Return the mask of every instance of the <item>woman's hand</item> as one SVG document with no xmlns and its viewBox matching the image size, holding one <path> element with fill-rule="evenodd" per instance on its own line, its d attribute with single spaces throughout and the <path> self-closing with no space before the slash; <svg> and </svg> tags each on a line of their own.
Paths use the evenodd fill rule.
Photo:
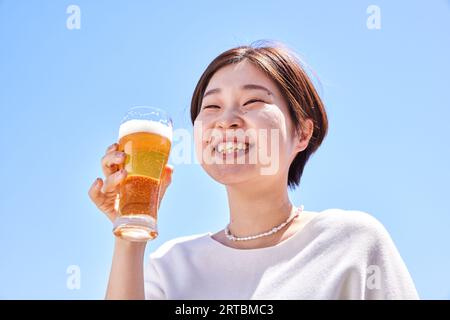
<svg viewBox="0 0 450 320">
<path fill-rule="evenodd" d="M 126 170 L 122 169 L 126 156 L 124 152 L 118 151 L 118 144 L 114 142 L 107 150 L 101 161 L 102 170 L 105 177 L 105 182 L 101 178 L 97 178 L 92 185 L 88 193 L 90 198 L 99 209 L 106 214 L 109 219 L 113 222 L 118 215 L 118 211 L 115 208 L 115 202 L 119 193 L 120 183 L 126 178 L 127 174 Z M 158 208 L 167 188 L 171 183 L 173 168 L 171 165 L 166 165 L 161 181 L 159 203 Z"/>
</svg>

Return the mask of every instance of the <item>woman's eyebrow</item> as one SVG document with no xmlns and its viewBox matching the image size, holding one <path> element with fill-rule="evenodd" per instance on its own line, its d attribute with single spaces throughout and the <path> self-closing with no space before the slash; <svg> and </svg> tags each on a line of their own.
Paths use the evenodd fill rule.
<svg viewBox="0 0 450 320">
<path fill-rule="evenodd" d="M 254 84 L 247 84 L 241 87 L 242 90 L 262 90 L 266 91 L 268 95 L 273 95 L 273 94 L 270 90 L 263 86 Z"/>
<path fill-rule="evenodd" d="M 267 91 L 265 92 L 269 95 L 273 95 L 273 94 L 270 90 L 263 86 L 254 84 L 246 84 L 241 87 L 241 90 L 260 90 Z M 211 89 L 204 93 L 203 98 L 207 97 L 206 96 L 222 92 L 220 88 L 213 88 L 215 89 Z"/>
</svg>

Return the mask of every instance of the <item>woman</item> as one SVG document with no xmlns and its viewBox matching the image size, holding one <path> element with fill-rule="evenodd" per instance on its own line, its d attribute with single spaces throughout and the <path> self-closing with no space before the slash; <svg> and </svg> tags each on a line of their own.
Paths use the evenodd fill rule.
<svg viewBox="0 0 450 320">
<path fill-rule="evenodd" d="M 144 271 L 143 260 L 145 244 L 116 239 L 111 272 L 106 295 L 108 299 L 401 299 L 416 299 L 418 295 L 406 267 L 386 230 L 376 219 L 364 212 L 333 209 L 316 212 L 304 210 L 289 201 L 287 187 L 293 188 L 299 185 L 305 164 L 326 137 L 328 123 L 325 108 L 312 83 L 293 53 L 283 46 L 267 44 L 263 46 L 243 46 L 228 50 L 212 61 L 201 77 L 194 92 L 191 105 L 191 118 L 194 126 L 197 155 L 205 171 L 216 181 L 226 186 L 230 215 L 229 226 L 217 232 L 184 237 L 168 241 L 151 254 Z M 112 221 L 116 216 L 114 202 L 120 182 L 126 177 L 126 172 L 117 170 L 125 155 L 117 151 L 117 144 L 113 144 L 102 159 L 102 168 L 107 180 L 98 178 L 89 191 L 90 198 Z M 164 175 L 160 201 L 172 179 L 173 167 L 167 166 Z"/>
</svg>

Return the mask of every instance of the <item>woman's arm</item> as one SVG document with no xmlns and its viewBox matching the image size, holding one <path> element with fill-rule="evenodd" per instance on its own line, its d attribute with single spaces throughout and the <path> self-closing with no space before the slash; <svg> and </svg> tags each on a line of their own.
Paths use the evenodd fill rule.
<svg viewBox="0 0 450 320">
<path fill-rule="evenodd" d="M 143 261 L 146 243 L 132 242 L 116 238 L 111 270 L 105 299 L 145 299 L 144 290 Z"/>
<path fill-rule="evenodd" d="M 145 299 L 144 285 L 143 266 L 144 255 L 146 243 L 131 242 L 116 237 L 112 265 L 105 299 Z M 92 185 L 88 193 L 90 198 L 99 209 L 107 215 L 111 222 L 115 221 L 119 214 L 115 205 L 121 182 L 126 178 L 127 174 L 126 170 L 119 170 L 126 157 L 124 153 L 118 151 L 118 144 L 114 142 L 107 150 L 101 162 L 102 166 L 102 170 L 105 175 L 106 179 L 97 178 Z M 159 207 L 162 199 L 167 189 L 171 182 L 173 170 L 173 166 L 166 165 L 161 178 L 159 198 Z"/>
</svg>

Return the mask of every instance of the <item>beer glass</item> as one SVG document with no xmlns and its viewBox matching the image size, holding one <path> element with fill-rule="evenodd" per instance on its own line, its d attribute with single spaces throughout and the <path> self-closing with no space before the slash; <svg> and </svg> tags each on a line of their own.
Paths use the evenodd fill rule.
<svg viewBox="0 0 450 320">
<path fill-rule="evenodd" d="M 116 204 L 119 214 L 114 223 L 113 233 L 117 236 L 132 241 L 145 241 L 153 239 L 158 236 L 157 225 L 157 215 L 158 211 L 160 186 L 163 171 L 168 161 L 172 140 L 172 121 L 165 111 L 157 108 L 140 106 L 129 109 L 122 121 L 119 130 L 119 145 L 118 150 L 126 154 L 125 162 L 120 166 L 128 172 L 125 180 L 121 182 L 118 200 Z"/>
</svg>

